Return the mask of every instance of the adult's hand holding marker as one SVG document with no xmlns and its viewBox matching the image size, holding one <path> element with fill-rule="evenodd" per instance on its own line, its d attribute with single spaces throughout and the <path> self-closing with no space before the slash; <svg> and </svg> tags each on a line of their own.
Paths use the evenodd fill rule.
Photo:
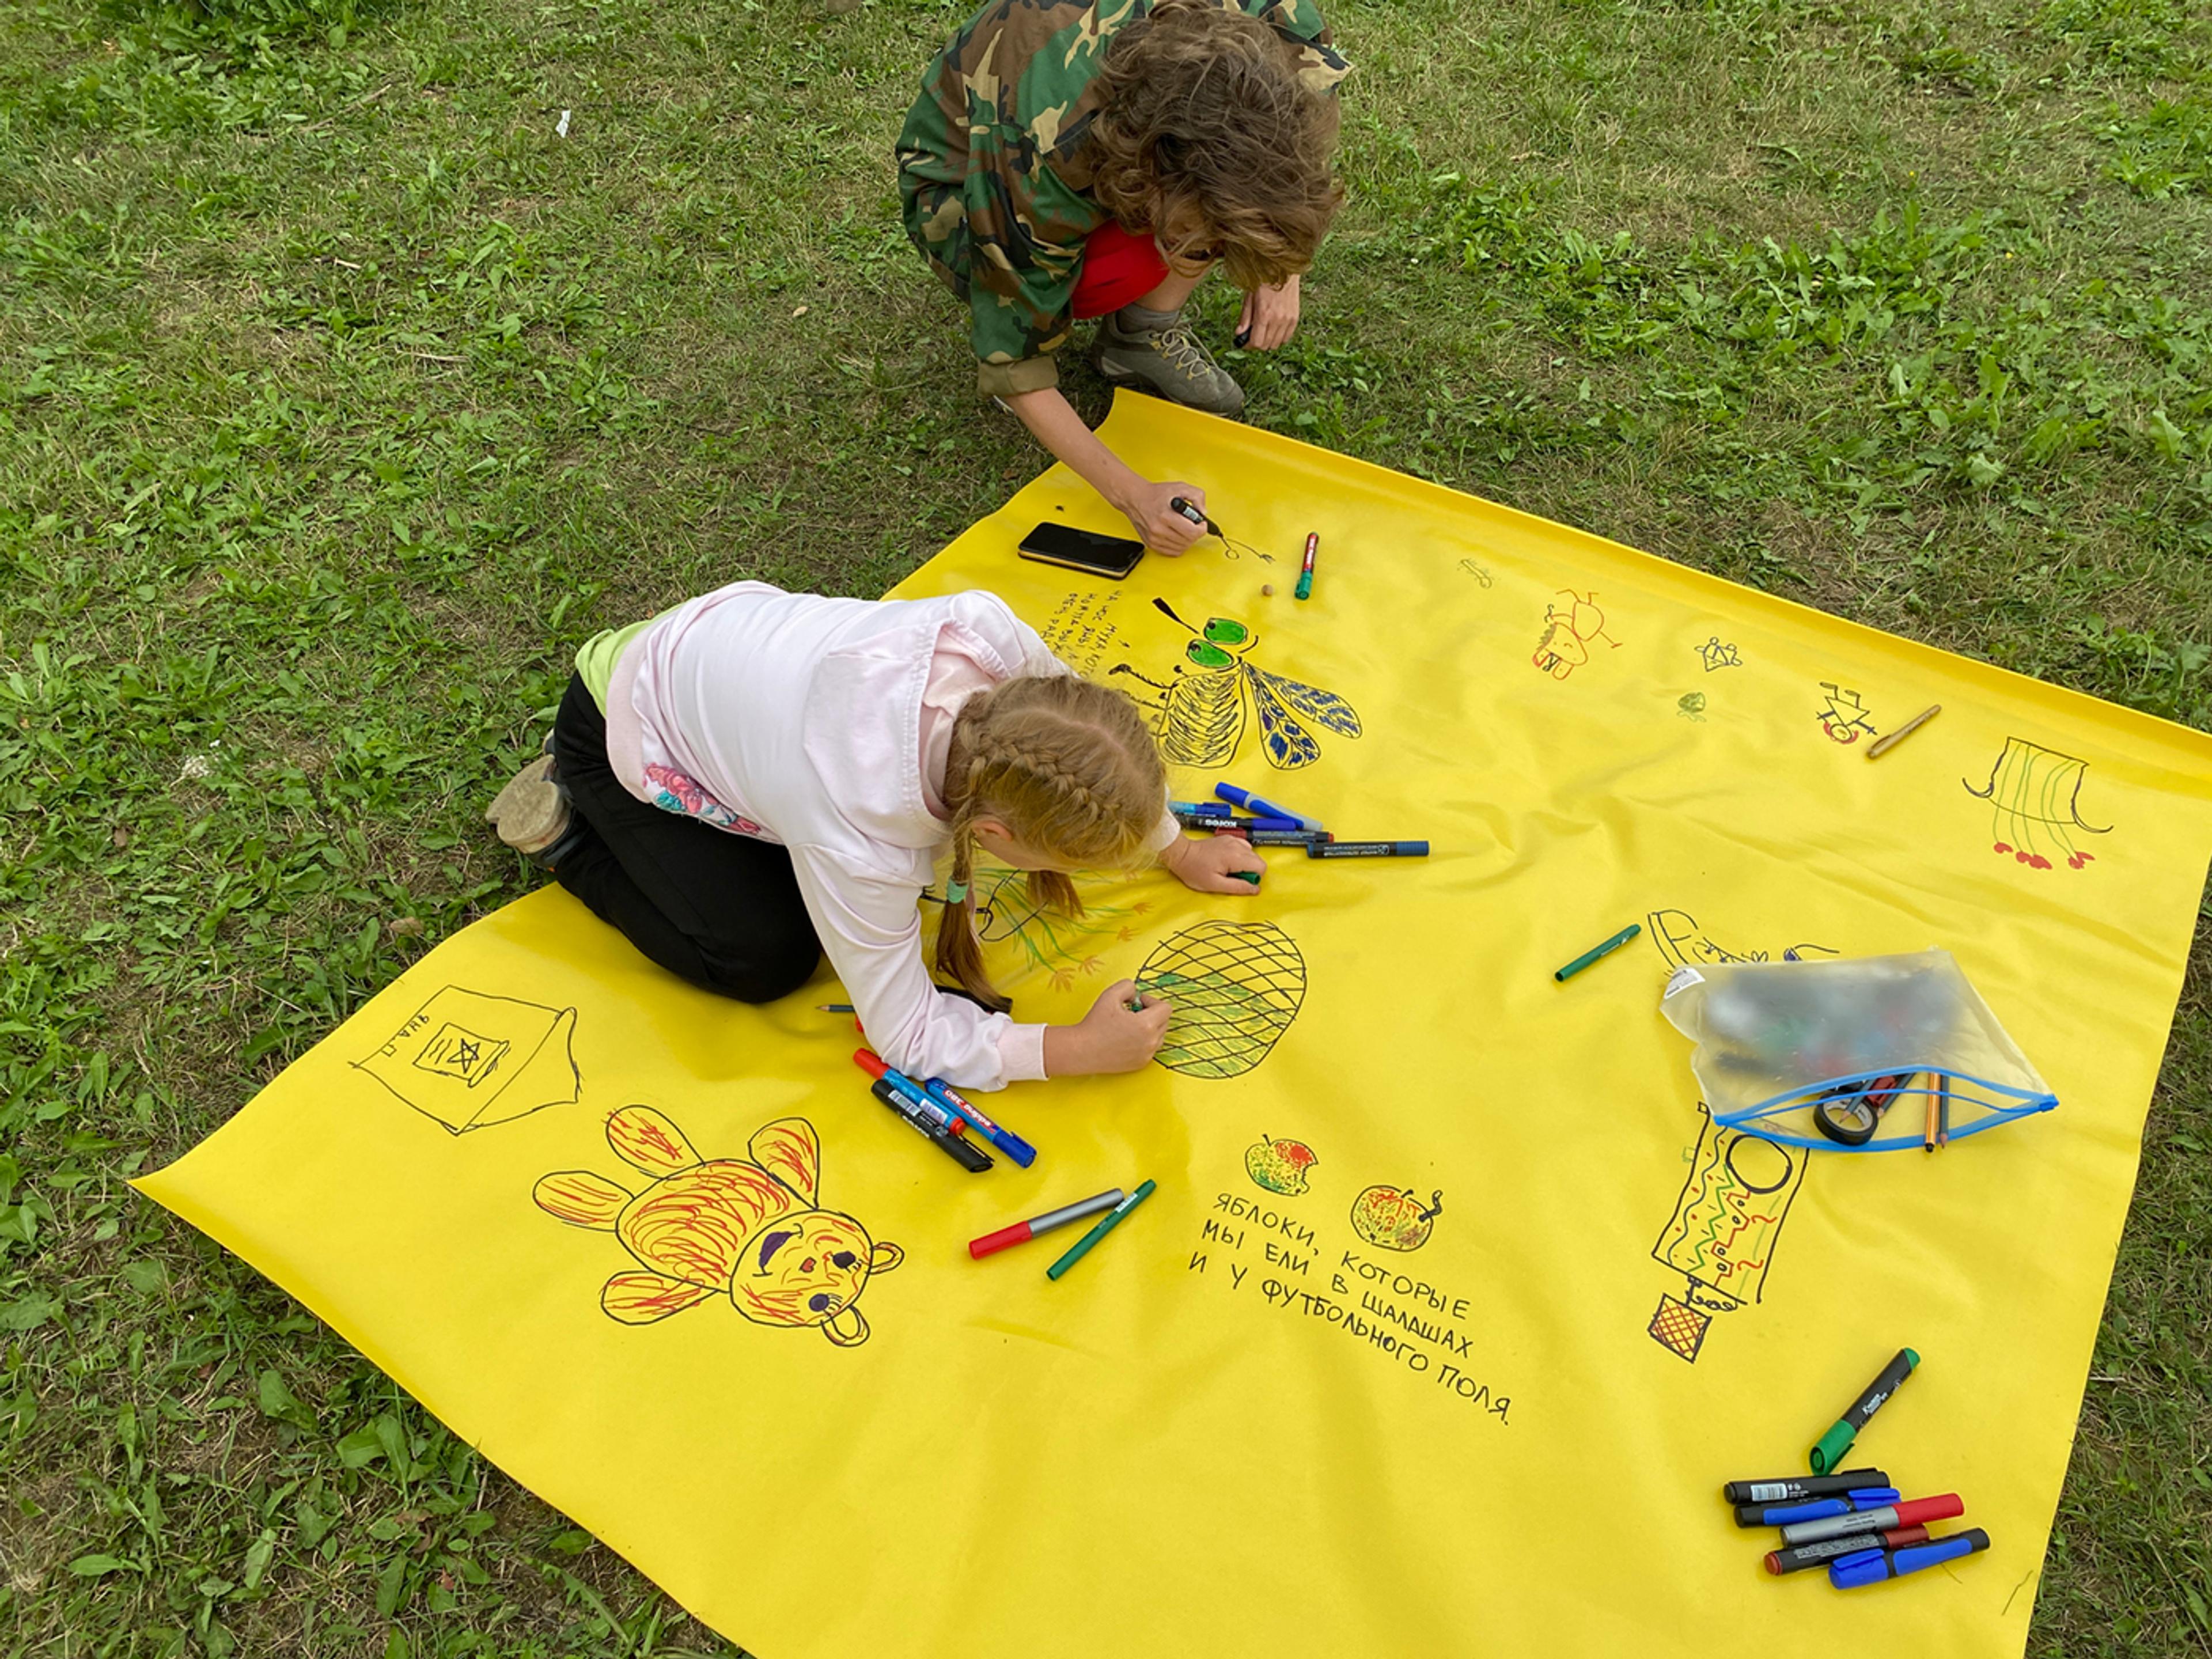
<svg viewBox="0 0 2212 1659">
<path fill-rule="evenodd" d="M 1178 495 L 1204 507 L 1204 490 L 1183 480 L 1148 480 L 1113 453 L 1083 421 L 1056 386 L 1048 386 L 1030 392 L 1013 394 L 1001 400 L 1049 451 L 1126 516 L 1149 549 L 1170 556 L 1181 556 L 1206 533 L 1202 523 L 1194 525 L 1170 505 Z"/>
<path fill-rule="evenodd" d="M 1073 1025 L 1052 1024 L 1044 1030 L 1044 1067 L 1048 1077 L 1117 1073 L 1138 1070 L 1150 1061 L 1163 1045 L 1172 1006 L 1164 999 L 1140 994 L 1133 981 L 1125 979 L 1106 988 L 1081 1021 Z"/>
<path fill-rule="evenodd" d="M 1246 896 L 1256 890 L 1258 878 L 1265 874 L 1265 862 L 1245 839 L 1230 835 L 1194 839 L 1180 836 L 1160 853 L 1158 861 L 1187 886 L 1196 891 Z"/>
<path fill-rule="evenodd" d="M 1150 549 L 1170 556 L 1180 556 L 1208 533 L 1204 515 L 1204 490 L 1186 482 L 1172 481 L 1155 483 L 1139 479 L 1127 498 L 1116 502 Z M 1188 502 L 1200 511 L 1196 522 L 1176 506 L 1176 502 Z"/>
</svg>

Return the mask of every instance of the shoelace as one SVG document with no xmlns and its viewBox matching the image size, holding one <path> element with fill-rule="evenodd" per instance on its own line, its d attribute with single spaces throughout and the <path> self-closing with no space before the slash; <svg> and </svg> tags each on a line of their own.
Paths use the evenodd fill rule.
<svg viewBox="0 0 2212 1659">
<path fill-rule="evenodd" d="M 1213 366 L 1188 325 L 1179 323 L 1159 331 L 1156 337 L 1159 354 L 1186 377 L 1194 380 L 1205 378 L 1213 372 Z"/>
</svg>

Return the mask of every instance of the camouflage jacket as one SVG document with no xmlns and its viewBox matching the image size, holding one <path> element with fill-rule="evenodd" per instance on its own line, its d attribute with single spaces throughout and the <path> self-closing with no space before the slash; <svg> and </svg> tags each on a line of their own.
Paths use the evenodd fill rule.
<svg viewBox="0 0 2212 1659">
<path fill-rule="evenodd" d="M 1154 0 L 991 0 L 933 60 L 896 147 L 907 232 L 938 273 L 970 307 L 972 342 L 985 394 L 1030 392 L 1057 384 L 1051 354 L 1066 341 L 1085 239 L 1109 216 L 1088 193 L 1093 167 L 1088 138 L 1105 53 L 1120 27 L 1151 11 Z M 1329 89 L 1348 72 L 1312 0 L 1214 0 L 1261 16 L 1280 33 L 1304 81 Z"/>
</svg>

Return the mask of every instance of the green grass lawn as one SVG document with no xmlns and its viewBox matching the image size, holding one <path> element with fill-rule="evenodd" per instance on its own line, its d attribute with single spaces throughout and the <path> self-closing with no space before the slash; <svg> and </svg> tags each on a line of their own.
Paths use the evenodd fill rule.
<svg viewBox="0 0 2212 1659">
<path fill-rule="evenodd" d="M 0 11 L 0 1616 L 9 1655 L 667 1655 L 730 1652 L 601 1547 L 478 1461 L 291 1300 L 122 1184 L 188 1147 L 433 942 L 532 884 L 478 821 L 482 804 L 537 737 L 582 635 L 735 577 L 878 593 L 1041 467 L 1014 422 L 975 398 L 957 314 L 900 234 L 889 148 L 920 70 L 969 0 L 466 0 L 385 6 L 332 28 L 335 0 L 247 0 L 276 36 L 66 0 L 19 0 Z M 1279 356 L 1241 364 L 1256 422 L 1583 526 L 1732 579 L 2201 728 L 2212 728 L 2212 23 L 2185 0 L 1340 0 L 1351 204 L 1308 284 L 1307 327 Z M 2030 1644 L 2040 1655 L 2212 1653 L 2212 914 L 2205 913 L 2150 1125 Z"/>
</svg>

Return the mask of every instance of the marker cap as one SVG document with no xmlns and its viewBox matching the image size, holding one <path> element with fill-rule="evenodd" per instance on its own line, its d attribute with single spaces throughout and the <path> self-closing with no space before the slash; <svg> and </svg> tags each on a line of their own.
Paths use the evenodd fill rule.
<svg viewBox="0 0 2212 1659">
<path fill-rule="evenodd" d="M 1963 1501 L 1955 1492 L 1895 1504 L 1894 1524 L 1902 1526 L 1960 1516 L 1964 1511 Z"/>
<path fill-rule="evenodd" d="M 1839 1419 L 1823 1435 L 1812 1449 L 1808 1459 L 1811 1468 L 1816 1474 L 1822 1474 L 1834 1468 L 1848 1452 L 1856 1440 L 1856 1431 L 1850 1423 Z"/>
<path fill-rule="evenodd" d="M 972 1258 L 980 1259 L 1014 1245 L 1027 1242 L 1033 1237 L 1030 1224 L 1024 1220 L 971 1241 L 968 1248 Z"/>
<path fill-rule="evenodd" d="M 1831 1584 L 1838 1588 L 1855 1588 L 1899 1577 L 1990 1548 L 1987 1532 L 1975 1528 L 1889 1552 L 1869 1550 L 1840 1559 L 1829 1565 Z"/>
</svg>

